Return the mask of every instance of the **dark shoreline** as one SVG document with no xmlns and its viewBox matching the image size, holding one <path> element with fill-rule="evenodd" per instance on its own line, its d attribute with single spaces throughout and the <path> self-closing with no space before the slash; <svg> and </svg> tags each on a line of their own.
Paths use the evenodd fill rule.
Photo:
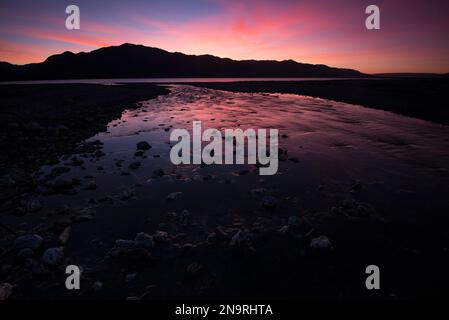
<svg viewBox="0 0 449 320">
<path fill-rule="evenodd" d="M 268 81 L 189 83 L 195 86 L 234 92 L 261 93 L 286 93 L 304 95 L 360 105 L 367 107 L 389 111 L 396 113 L 442 124 L 449 125 L 449 108 L 447 107 L 449 99 L 449 79 L 445 78 L 399 78 L 395 79 L 382 79 L 309 81 Z"/>
<path fill-rule="evenodd" d="M 162 87 L 150 84 L 129 84 L 117 86 L 109 86 L 97 84 L 48 84 L 43 85 L 0 85 L 0 115 L 0 147 L 2 151 L 0 158 L 0 171 L 14 167 L 33 170 L 41 165 L 54 160 L 62 154 L 70 153 L 76 143 L 80 142 L 106 129 L 106 125 L 112 120 L 118 118 L 125 109 L 135 107 L 137 102 L 150 99 L 169 92 L 168 90 Z"/>
</svg>

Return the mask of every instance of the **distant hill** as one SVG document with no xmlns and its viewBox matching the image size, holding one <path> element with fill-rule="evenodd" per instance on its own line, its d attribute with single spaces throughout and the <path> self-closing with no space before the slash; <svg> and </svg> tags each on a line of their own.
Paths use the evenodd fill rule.
<svg viewBox="0 0 449 320">
<path fill-rule="evenodd" d="M 449 75 L 449 74 L 445 74 L 427 73 L 381 73 L 379 74 L 374 74 L 373 76 L 379 77 L 398 78 L 435 78 L 448 77 Z"/>
<path fill-rule="evenodd" d="M 66 52 L 48 57 L 44 62 L 19 66 L 0 61 L 0 81 L 17 80 L 75 79 L 112 78 L 147 78 L 170 77 L 360 77 L 365 75 L 355 70 L 349 69 L 334 68 L 324 65 L 318 65 L 299 63 L 292 60 L 277 61 L 269 60 L 244 60 L 240 61 L 208 55 L 188 55 L 176 52 L 172 53 L 161 49 L 131 44 L 122 44 L 124 45 L 101 48 L 87 53 L 83 52 L 75 54 L 71 52 Z"/>
</svg>

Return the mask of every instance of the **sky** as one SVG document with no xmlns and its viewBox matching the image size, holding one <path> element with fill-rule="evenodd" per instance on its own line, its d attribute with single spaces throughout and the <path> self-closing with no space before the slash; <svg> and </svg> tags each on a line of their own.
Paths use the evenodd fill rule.
<svg viewBox="0 0 449 320">
<path fill-rule="evenodd" d="M 208 54 L 240 60 L 247 59 L 293 60 L 306 63 L 325 64 L 336 67 L 352 68 L 368 73 L 399 72 L 426 72 L 449 73 L 449 0 L 405 0 L 250 0 L 162 0 L 110 0 L 106 1 L 80 0 L 31 0 L 0 0 L 0 60 L 18 64 L 41 62 L 51 55 L 68 51 L 76 52 L 89 51 L 105 46 L 135 43 L 188 54 Z M 81 30 L 67 30 L 65 26 L 66 15 L 65 7 L 75 3 L 80 9 Z M 375 3 L 380 9 L 380 30 L 367 30 L 365 26 L 365 7 Z"/>
</svg>

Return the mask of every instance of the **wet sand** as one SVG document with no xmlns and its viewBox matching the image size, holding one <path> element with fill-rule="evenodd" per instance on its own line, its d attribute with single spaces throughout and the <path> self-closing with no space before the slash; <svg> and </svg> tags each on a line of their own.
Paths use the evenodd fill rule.
<svg viewBox="0 0 449 320">
<path fill-rule="evenodd" d="M 43 238 L 32 251 L 22 252 L 17 236 L 1 230 L 2 264 L 0 281 L 16 284 L 13 298 L 110 298 L 127 299 L 232 298 L 325 298 L 386 299 L 447 296 L 449 257 L 449 224 L 447 196 L 449 189 L 449 128 L 440 125 L 387 112 L 344 103 L 292 94 L 234 93 L 190 86 L 171 85 L 169 94 L 140 102 L 139 107 L 124 112 L 119 119 L 109 122 L 105 131 L 92 136 L 73 153 L 59 158 L 58 163 L 42 166 L 31 175 L 36 186 L 13 204 L 1 221 L 19 234 L 34 234 Z M 169 135 L 173 127 L 191 130 L 192 120 L 201 120 L 203 128 L 279 128 L 281 153 L 278 175 L 260 177 L 256 165 L 172 165 L 169 159 L 170 148 Z M 82 291 L 67 291 L 64 286 L 64 267 L 67 263 L 81 265 L 84 271 Z M 382 270 L 382 290 L 376 292 L 365 290 L 365 267 L 376 263 Z M 53 247 L 63 253 L 54 264 L 47 262 L 45 253 Z M 139 149 L 138 143 L 143 141 L 152 146 Z"/>
<path fill-rule="evenodd" d="M 339 80 L 313 81 L 284 81 L 280 82 L 266 81 L 225 82 L 195 83 L 196 86 L 235 92 L 253 92 L 290 93 L 311 96 L 354 104 L 393 112 L 404 115 L 449 125 L 449 110 L 447 106 L 449 99 L 449 78 L 407 78 Z"/>
</svg>

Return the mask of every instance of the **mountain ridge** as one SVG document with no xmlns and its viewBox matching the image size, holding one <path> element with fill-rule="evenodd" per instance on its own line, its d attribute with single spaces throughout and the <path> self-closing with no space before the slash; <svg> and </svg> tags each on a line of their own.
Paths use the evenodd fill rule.
<svg viewBox="0 0 449 320">
<path fill-rule="evenodd" d="M 111 78 L 156 78 L 177 77 L 181 78 L 194 77 L 314 77 L 359 77 L 367 75 L 352 69 L 336 68 L 321 64 L 310 64 L 298 62 L 290 59 L 281 61 L 271 60 L 236 60 L 214 56 L 209 54 L 199 55 L 189 55 L 179 52 L 170 52 L 154 47 L 125 43 L 121 45 L 105 47 L 86 52 L 75 53 L 68 51 L 50 56 L 42 62 L 22 65 L 16 65 L 5 62 L 0 62 L 0 81 L 23 80 L 76 79 Z"/>
</svg>

